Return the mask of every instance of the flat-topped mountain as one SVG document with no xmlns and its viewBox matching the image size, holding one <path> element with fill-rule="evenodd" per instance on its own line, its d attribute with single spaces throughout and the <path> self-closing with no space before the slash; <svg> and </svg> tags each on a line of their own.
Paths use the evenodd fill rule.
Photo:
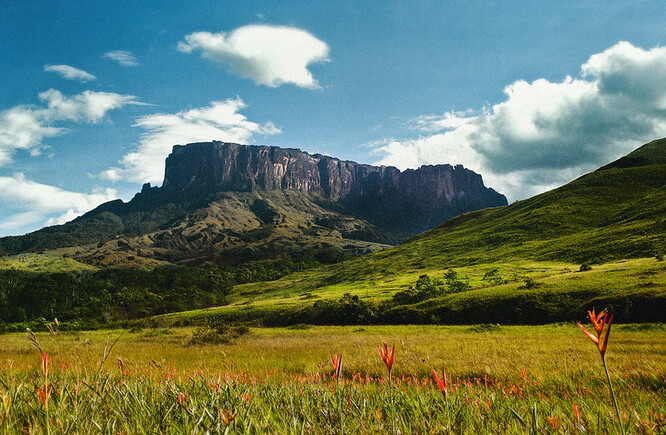
<svg viewBox="0 0 666 435">
<path fill-rule="evenodd" d="M 391 226 L 386 231 L 399 239 L 413 235 L 440 224 L 445 219 L 468 211 L 508 204 L 505 197 L 484 185 L 481 176 L 460 166 L 443 165 L 423 166 L 416 170 L 401 171 L 394 167 L 364 165 L 317 154 L 311 155 L 298 150 L 274 147 L 241 145 L 219 142 L 206 142 L 174 147 L 166 162 L 165 178 L 161 190 L 163 194 L 171 197 L 188 196 L 193 193 L 270 191 L 283 190 L 315 195 L 326 201 L 334 202 L 380 226 Z"/>
<path fill-rule="evenodd" d="M 26 236 L 0 238 L 0 250 L 10 254 L 67 247 L 78 260 L 98 265 L 186 263 L 233 263 L 279 257 L 304 249 L 336 249 L 358 253 L 373 252 L 435 226 L 461 213 L 507 204 L 506 197 L 483 185 L 482 176 L 460 166 L 438 165 L 403 171 L 393 167 L 364 165 L 317 154 L 313 155 L 294 149 L 213 142 L 175 145 L 166 162 L 165 177 L 162 187 L 151 187 L 148 183 L 128 204 L 118 200 L 106 203 L 67 224 L 43 229 Z"/>
</svg>

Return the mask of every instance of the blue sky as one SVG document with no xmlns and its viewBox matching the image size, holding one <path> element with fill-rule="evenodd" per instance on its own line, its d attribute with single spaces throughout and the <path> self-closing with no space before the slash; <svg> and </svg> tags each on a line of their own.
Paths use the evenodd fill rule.
<svg viewBox="0 0 666 435">
<path fill-rule="evenodd" d="M 486 182 L 515 201 L 560 185 L 666 133 L 666 8 L 662 1 L 603 2 L 501 1 L 379 1 L 357 2 L 323 1 L 258 2 L 204 1 L 92 1 L 0 0 L 0 236 L 18 234 L 66 221 L 112 198 L 130 199 L 145 181 L 161 185 L 163 162 L 172 145 L 191 141 L 220 140 L 298 148 L 364 163 L 389 164 L 404 168 L 437 163 L 462 164 L 482 174 Z"/>
</svg>

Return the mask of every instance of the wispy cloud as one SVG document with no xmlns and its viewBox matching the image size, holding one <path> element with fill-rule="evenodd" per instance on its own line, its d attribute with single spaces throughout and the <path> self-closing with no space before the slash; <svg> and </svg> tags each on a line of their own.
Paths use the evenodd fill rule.
<svg viewBox="0 0 666 435">
<path fill-rule="evenodd" d="M 23 173 L 18 173 L 11 177 L 0 177 L 0 199 L 6 205 L 22 210 L 21 212 L 11 215 L 0 221 L 0 232 L 6 234 L 15 233 L 19 230 L 36 223 L 45 221 L 47 225 L 60 224 L 69 221 L 103 203 L 117 198 L 117 191 L 109 188 L 89 194 L 69 191 L 54 186 L 43 184 L 27 179 Z"/>
<path fill-rule="evenodd" d="M 138 150 L 124 156 L 120 163 L 121 167 L 112 167 L 100 174 L 101 177 L 114 181 L 122 179 L 127 181 L 160 183 L 164 175 L 164 162 L 174 145 L 196 142 L 217 140 L 240 143 L 246 143 L 254 134 L 269 135 L 280 133 L 280 129 L 271 123 L 261 124 L 250 121 L 240 111 L 247 105 L 239 98 L 222 101 L 212 101 L 208 107 L 197 108 L 172 114 L 154 114 L 138 118 L 133 126 L 144 129 Z"/>
<path fill-rule="evenodd" d="M 27 105 L 19 105 L 0 112 L 0 166 L 9 163 L 15 150 L 26 150 L 37 156 L 43 147 L 42 142 L 45 138 L 58 136 L 67 132 L 67 128 L 63 124 L 67 122 L 80 122 L 95 123 L 101 121 L 110 110 L 117 109 L 129 104 L 140 104 L 135 96 L 86 90 L 82 93 L 71 97 L 67 97 L 57 90 L 52 89 L 38 94 L 43 106 Z"/>
<path fill-rule="evenodd" d="M 498 104 L 475 111 L 449 112 L 440 117 L 432 116 L 419 118 L 412 123 L 428 134 L 414 139 L 387 141 L 375 150 L 383 156 L 379 163 L 393 165 L 403 168 L 435 163 L 460 163 L 482 174 L 487 183 L 506 194 L 512 200 L 521 199 L 563 184 L 628 152 L 644 142 L 666 135 L 666 48 L 641 49 L 627 42 L 621 42 L 589 58 L 576 78 L 567 77 L 559 83 L 541 79 L 530 82 L 519 80 L 505 87 L 506 99 Z"/>
<path fill-rule="evenodd" d="M 102 57 L 110 59 L 116 62 L 122 66 L 129 67 L 135 67 L 139 65 L 137 59 L 133 53 L 129 51 L 121 50 L 117 50 L 104 53 Z"/>
<path fill-rule="evenodd" d="M 76 80 L 82 82 L 86 82 L 91 81 L 96 79 L 97 77 L 87 72 L 68 65 L 44 65 L 44 71 L 49 72 L 54 72 L 66 79 L 71 80 Z"/>
<path fill-rule="evenodd" d="M 186 54 L 200 49 L 202 57 L 224 64 L 233 73 L 252 80 L 256 83 L 270 87 L 277 87 L 283 84 L 292 84 L 305 88 L 318 88 L 319 84 L 308 69 L 311 64 L 328 60 L 329 46 L 305 30 L 291 27 L 264 25 L 247 25 L 226 33 L 197 32 L 187 35 L 184 42 L 179 42 L 178 49 Z"/>
<path fill-rule="evenodd" d="M 456 111 L 452 110 L 441 115 L 424 115 L 411 120 L 408 124 L 410 128 L 430 132 L 436 132 L 454 129 L 472 122 L 478 118 L 474 115 L 474 111 L 470 109 L 463 111 Z"/>
</svg>

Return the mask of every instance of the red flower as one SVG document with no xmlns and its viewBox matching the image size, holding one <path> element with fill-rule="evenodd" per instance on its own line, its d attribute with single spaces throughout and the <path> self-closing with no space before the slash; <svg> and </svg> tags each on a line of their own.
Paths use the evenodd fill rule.
<svg viewBox="0 0 666 435">
<path fill-rule="evenodd" d="M 559 420 L 554 416 L 550 416 L 552 417 L 546 417 L 546 419 L 550 424 L 552 428 L 556 430 L 559 426 Z"/>
<path fill-rule="evenodd" d="M 339 378 L 341 373 L 342 362 L 342 358 L 341 354 L 336 354 L 331 356 L 333 367 L 334 365 L 334 375 L 336 379 L 336 381 L 340 379 Z"/>
<path fill-rule="evenodd" d="M 224 409 L 220 409 L 220 414 L 223 422 L 228 426 L 233 422 L 236 417 L 237 413 L 233 413 L 232 411 Z"/>
<path fill-rule="evenodd" d="M 388 370 L 389 377 L 390 379 L 391 375 L 394 359 L 395 343 L 390 351 L 389 351 L 387 342 L 383 343 L 384 348 L 379 347 L 380 355 L 386 365 Z"/>
<path fill-rule="evenodd" d="M 442 369 L 442 378 L 440 379 L 434 369 L 432 369 L 432 373 L 434 377 L 437 384 L 437 385 L 444 396 L 445 400 L 447 397 L 449 384 L 445 370 L 445 366 L 443 364 Z"/>
<path fill-rule="evenodd" d="M 184 407 L 185 405 L 185 403 L 188 398 L 188 394 L 181 392 L 179 392 L 177 396 L 177 398 L 179 402 L 180 405 Z"/>
<path fill-rule="evenodd" d="M 44 377 L 45 383 L 47 382 L 48 368 L 48 357 L 46 352 L 42 352 L 42 360 L 41 364 L 42 370 Z"/>
<path fill-rule="evenodd" d="M 607 309 L 603 309 L 597 316 L 594 310 L 588 312 L 589 317 L 597 334 L 596 336 L 588 331 L 579 323 L 576 323 L 587 336 L 592 341 L 596 344 L 603 359 L 606 352 L 613 316 L 608 317 Z M 606 327 L 606 330 L 603 339 L 601 337 Z"/>
<path fill-rule="evenodd" d="M 52 391 L 52 387 L 46 387 L 46 385 L 44 389 L 40 388 L 37 389 L 38 396 L 37 396 L 39 401 L 40 401 L 45 407 L 50 397 Z"/>
</svg>

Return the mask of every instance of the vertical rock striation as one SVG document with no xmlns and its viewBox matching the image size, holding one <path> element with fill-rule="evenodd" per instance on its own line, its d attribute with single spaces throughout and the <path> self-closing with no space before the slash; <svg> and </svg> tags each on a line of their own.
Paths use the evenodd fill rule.
<svg viewBox="0 0 666 435">
<path fill-rule="evenodd" d="M 462 213 L 507 204 L 506 198 L 492 189 L 485 187 L 481 176 L 461 166 L 441 165 L 422 166 L 418 169 L 401 171 L 394 167 L 364 165 L 317 154 L 313 155 L 295 149 L 261 146 L 242 145 L 215 141 L 175 146 L 166 161 L 165 176 L 161 193 L 170 197 L 192 196 L 204 192 L 282 190 L 292 190 L 315 195 L 345 208 L 347 213 L 359 215 L 380 226 L 389 226 L 403 238 L 433 227 L 445 220 Z"/>
</svg>

